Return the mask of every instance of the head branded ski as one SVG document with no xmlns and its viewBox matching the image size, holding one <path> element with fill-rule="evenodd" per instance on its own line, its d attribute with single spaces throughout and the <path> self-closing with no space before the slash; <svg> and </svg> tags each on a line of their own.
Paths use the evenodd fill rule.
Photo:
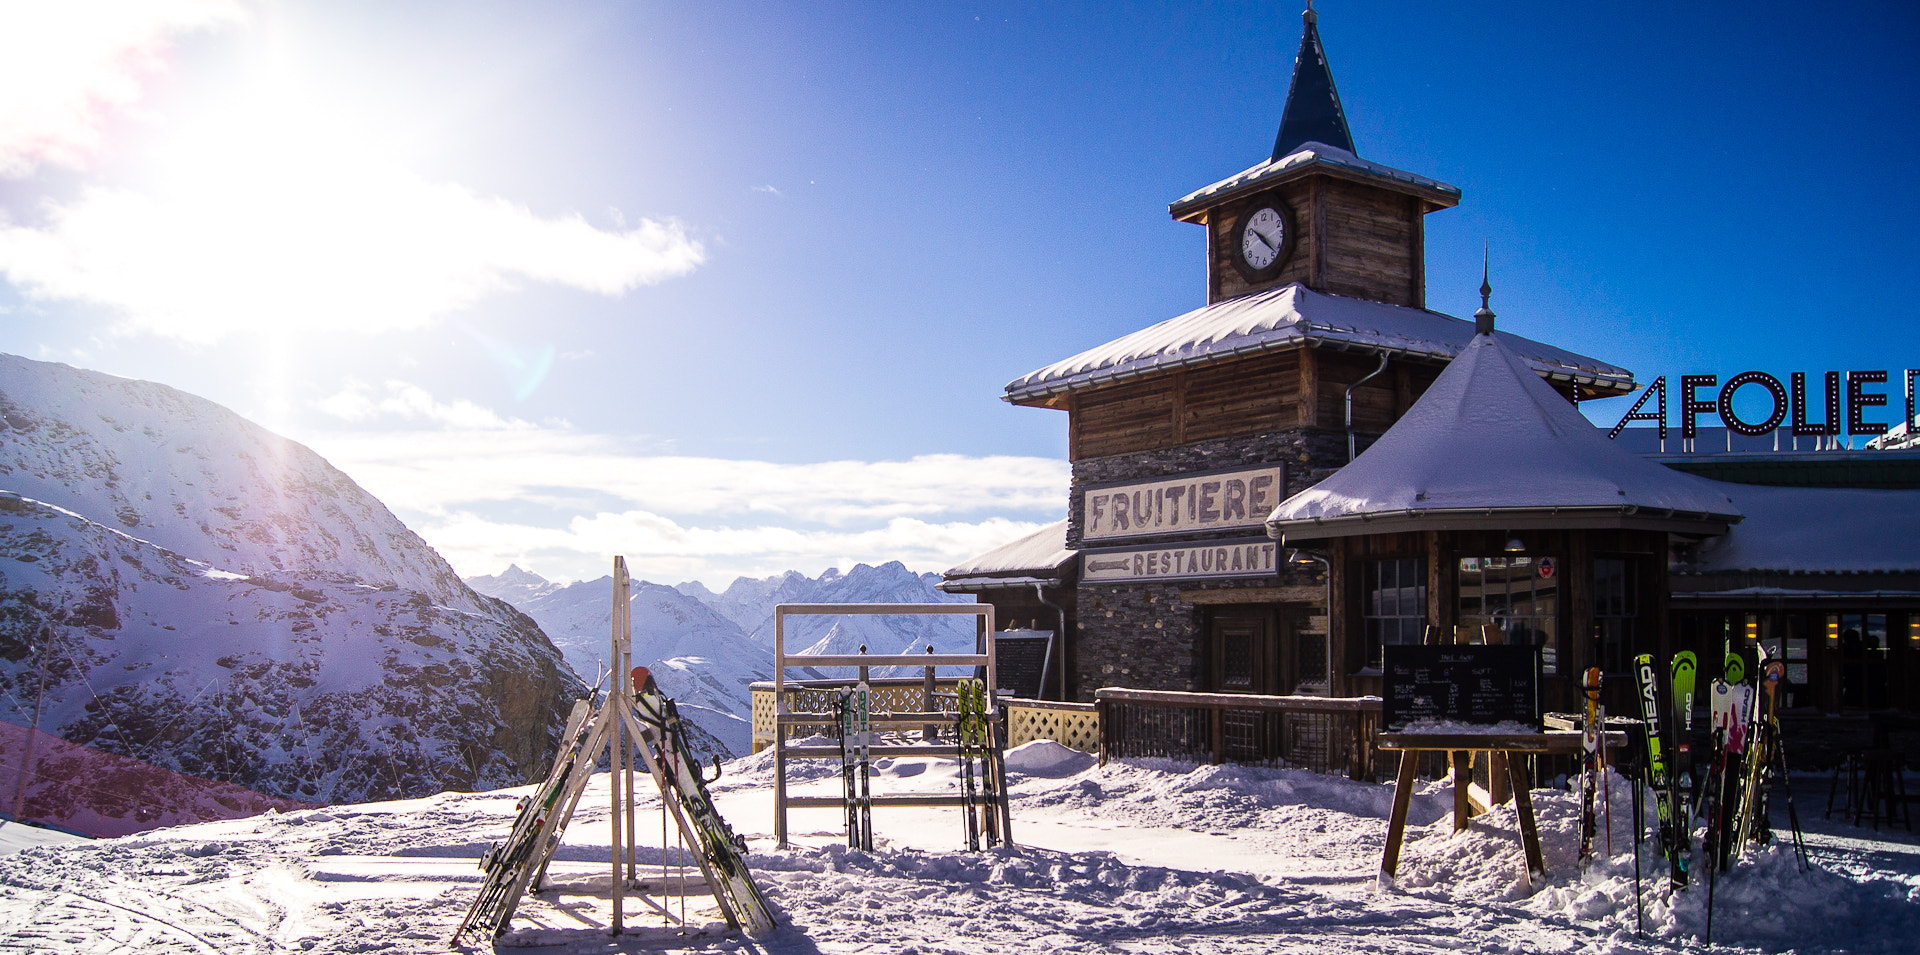
<svg viewBox="0 0 1920 955">
<path fill-rule="evenodd" d="M 1642 654 L 1635 658 L 1635 675 L 1640 696 L 1646 751 L 1647 780 L 1653 790 L 1658 827 L 1658 845 L 1661 852 L 1669 861 L 1670 885 L 1682 888 L 1688 880 L 1684 850 L 1684 821 L 1678 810 L 1677 792 L 1665 754 L 1667 735 L 1663 728 L 1657 692 L 1657 677 L 1652 655 Z"/>
</svg>

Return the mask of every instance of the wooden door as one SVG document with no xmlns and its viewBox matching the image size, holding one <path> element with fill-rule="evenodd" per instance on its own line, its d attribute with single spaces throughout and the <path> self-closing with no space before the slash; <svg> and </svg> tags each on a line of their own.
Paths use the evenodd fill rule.
<svg viewBox="0 0 1920 955">
<path fill-rule="evenodd" d="M 1225 607 L 1214 609 L 1208 614 L 1207 631 L 1210 663 L 1208 689 L 1214 692 L 1262 694 L 1281 694 L 1289 692 L 1294 678 L 1285 654 L 1281 652 L 1276 615 L 1271 607 Z"/>
</svg>

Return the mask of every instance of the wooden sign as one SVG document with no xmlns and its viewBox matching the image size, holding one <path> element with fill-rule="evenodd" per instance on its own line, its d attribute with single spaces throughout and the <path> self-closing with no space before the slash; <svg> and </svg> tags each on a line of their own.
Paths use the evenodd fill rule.
<svg viewBox="0 0 1920 955">
<path fill-rule="evenodd" d="M 1091 583 L 1129 583 L 1144 580 L 1167 579 L 1202 579 L 1236 577 L 1271 577 L 1278 573 L 1276 541 L 1265 538 L 1246 538 L 1151 547 L 1086 549 L 1082 551 L 1082 580 Z"/>
<path fill-rule="evenodd" d="M 1041 699 L 1048 673 L 1054 635 L 1053 631 L 1023 630 L 1008 630 L 995 633 L 995 658 L 998 687 L 994 688 L 997 696 L 1008 696 L 1025 699 Z M 977 668 L 976 678 L 984 679 L 984 668 Z"/>
<path fill-rule="evenodd" d="M 1277 463 L 1248 469 L 1198 472 L 1129 483 L 1097 486 L 1087 489 L 1082 498 L 1082 540 L 1096 541 L 1260 527 L 1285 494 L 1285 466 Z"/>
<path fill-rule="evenodd" d="M 1539 699 L 1541 660 L 1537 647 L 1469 645 L 1431 646 L 1384 646 L 1383 699 L 1382 728 L 1399 732 L 1418 720 L 1480 725 L 1513 723 L 1540 730 L 1542 726 Z"/>
</svg>

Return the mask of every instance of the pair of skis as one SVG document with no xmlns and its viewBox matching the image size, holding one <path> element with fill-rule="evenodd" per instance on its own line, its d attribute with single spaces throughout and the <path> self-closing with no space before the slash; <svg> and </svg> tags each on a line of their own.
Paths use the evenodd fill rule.
<svg viewBox="0 0 1920 955">
<path fill-rule="evenodd" d="M 534 792 L 517 803 L 517 816 L 506 840 L 492 845 L 479 862 L 485 873 L 481 890 L 453 937 L 452 944 L 457 946 L 462 935 L 475 927 L 485 929 L 489 938 L 497 935 L 503 929 L 527 883 L 530 868 L 544 864 L 546 853 L 536 851 L 544 841 L 557 839 L 555 811 L 571 780 L 581 753 L 589 742 L 592 705 L 583 699 L 574 704 L 563 740 L 563 747 L 548 776 Z"/>
<path fill-rule="evenodd" d="M 597 715 L 590 701 L 578 701 L 570 716 L 562 748 L 548 777 L 518 805 L 518 814 L 506 840 L 491 847 L 480 862 L 486 874 L 479 894 L 452 939 L 455 947 L 469 930 L 479 929 L 495 939 L 504 932 L 525 890 L 537 885 L 593 769 L 597 753 L 606 745 L 608 727 L 618 718 L 634 730 L 665 801 L 671 796 L 689 843 L 697 843 L 699 864 L 729 923 L 758 938 L 776 928 L 774 914 L 752 879 L 744 858 L 746 841 L 734 833 L 714 804 L 699 763 L 686 744 L 685 727 L 673 701 L 663 696 L 644 666 L 633 669 L 634 707 L 623 716 L 612 699 Z"/>
<path fill-rule="evenodd" d="M 698 836 L 699 848 L 709 874 L 716 878 L 727 903 L 749 934 L 757 937 L 771 931 L 776 925 L 771 909 L 753 880 L 745 862 L 746 840 L 735 833 L 716 808 L 699 764 L 686 743 L 685 727 L 674 700 L 663 695 L 645 667 L 634 668 L 636 714 L 665 792 L 672 792 Z M 714 760 L 716 780 L 720 761 Z"/>
<path fill-rule="evenodd" d="M 1779 684 L 1784 681 L 1784 663 L 1765 660 L 1765 646 L 1759 649 L 1765 675 L 1766 704 L 1762 715 L 1761 686 L 1748 683 L 1746 657 L 1731 648 L 1730 638 L 1720 677 L 1710 685 L 1709 707 L 1712 744 L 1707 777 L 1695 794 L 1690 742 L 1697 658 L 1690 650 L 1674 655 L 1669 670 L 1673 722 L 1663 725 L 1653 655 L 1643 653 L 1634 660 L 1646 735 L 1647 780 L 1654 790 L 1659 826 L 1659 847 L 1669 861 L 1670 884 L 1675 890 L 1687 886 L 1694 861 L 1691 821 L 1697 814 L 1704 824 L 1700 845 L 1708 876 L 1706 937 L 1710 942 L 1716 874 L 1729 866 L 1747 842 L 1765 843 L 1772 838 L 1767 816 L 1767 792 L 1772 779 L 1780 779 L 1786 792 L 1796 852 L 1804 871 L 1809 865 L 1787 777 L 1777 718 Z M 1678 734 L 1677 745 L 1670 745 L 1671 734 Z"/>
<path fill-rule="evenodd" d="M 839 692 L 838 709 L 848 843 L 850 847 L 869 851 L 873 849 L 871 818 L 871 753 L 872 749 L 871 692 L 869 685 L 863 681 L 852 687 L 843 687 Z"/>
<path fill-rule="evenodd" d="M 1000 841 L 999 820 L 1000 781 L 1004 778 L 997 765 L 985 684 L 979 680 L 961 680 L 957 687 L 957 743 L 962 778 L 963 812 L 969 851 L 978 851 L 984 842 L 989 848 Z"/>
<path fill-rule="evenodd" d="M 1635 673 L 1643 720 L 1647 782 L 1653 791 L 1657 822 L 1659 851 L 1669 862 L 1669 884 L 1676 889 L 1687 885 L 1691 850 L 1688 796 L 1691 790 L 1690 751 L 1689 744 L 1693 680 L 1698 665 L 1691 651 L 1674 656 L 1670 668 L 1672 721 L 1663 719 L 1657 672 L 1652 654 L 1641 654 L 1635 658 Z"/>
<path fill-rule="evenodd" d="M 1606 807 L 1608 852 L 1611 856 L 1611 834 L 1610 803 L 1606 789 L 1606 764 L 1603 741 L 1604 711 L 1600 703 L 1602 672 L 1597 666 L 1586 671 L 1583 687 L 1586 704 L 1583 745 L 1581 831 L 1578 860 L 1582 869 L 1591 864 L 1595 855 L 1595 838 L 1600 819 L 1595 800 L 1601 800 Z"/>
</svg>

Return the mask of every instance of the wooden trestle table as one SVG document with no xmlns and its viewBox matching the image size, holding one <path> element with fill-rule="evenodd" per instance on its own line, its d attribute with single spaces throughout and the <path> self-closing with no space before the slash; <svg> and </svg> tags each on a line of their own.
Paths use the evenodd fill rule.
<svg viewBox="0 0 1920 955">
<path fill-rule="evenodd" d="M 1381 870 L 1381 883 L 1390 883 L 1396 871 L 1410 805 L 1417 760 L 1411 757 L 1420 752 L 1442 751 L 1454 754 L 1454 831 L 1467 829 L 1474 810 L 1468 800 L 1473 752 L 1488 752 L 1496 802 L 1501 800 L 1496 788 L 1510 784 L 1519 822 L 1521 840 L 1530 884 L 1545 881 L 1545 865 L 1529 792 L 1531 785 L 1523 762 L 1513 757 L 1536 755 L 1575 755 L 1583 751 L 1583 734 L 1578 731 L 1549 731 L 1545 732 L 1473 733 L 1384 732 L 1377 735 L 1379 750 L 1402 753 Z M 1626 746 L 1626 734 L 1616 731 L 1602 733 L 1602 751 Z"/>
</svg>

